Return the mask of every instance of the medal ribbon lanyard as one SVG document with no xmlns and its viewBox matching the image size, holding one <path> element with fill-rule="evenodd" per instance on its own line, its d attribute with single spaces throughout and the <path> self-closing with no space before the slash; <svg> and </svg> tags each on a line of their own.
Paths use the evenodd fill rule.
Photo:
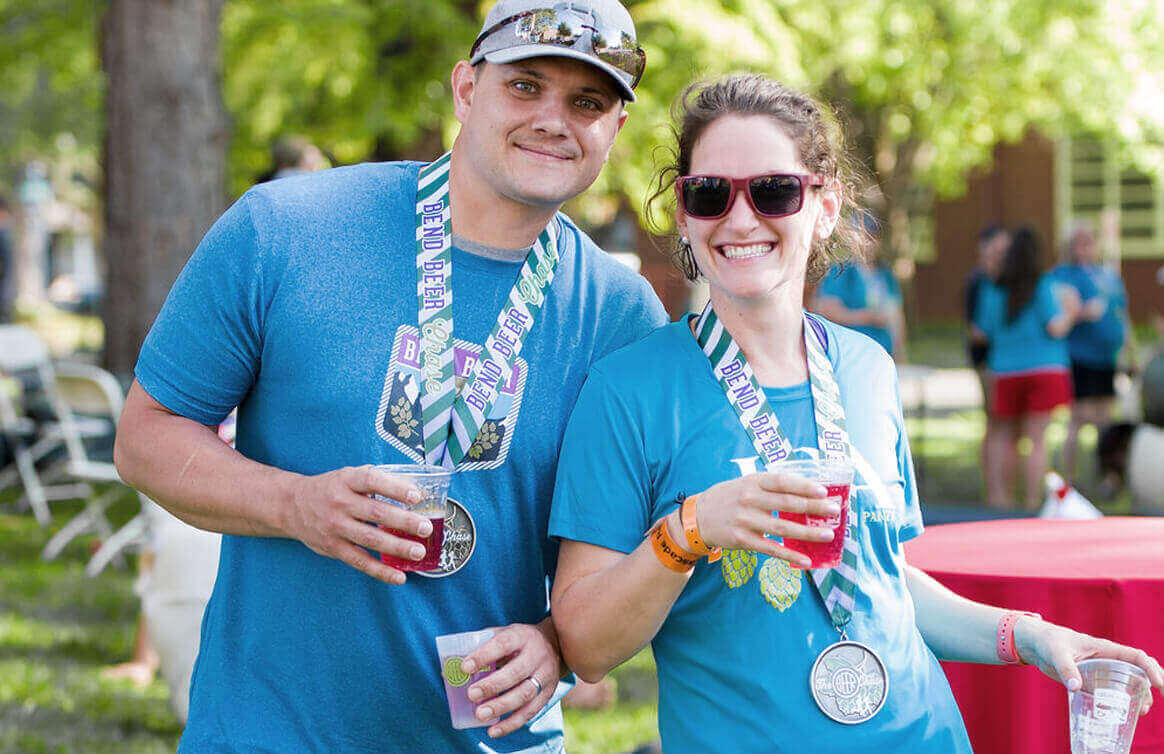
<svg viewBox="0 0 1164 754">
<path fill-rule="evenodd" d="M 793 449 L 743 353 L 718 318 L 709 301 L 697 321 L 694 335 L 711 364 L 715 375 L 765 466 L 787 459 Z M 803 325 L 818 448 L 827 458 L 850 459 L 851 451 L 840 394 L 829 359 L 806 314 Z M 833 624 L 841 633 L 853 614 L 859 546 L 854 536 L 847 536 L 840 566 L 811 570 L 812 578 Z"/>
<path fill-rule="evenodd" d="M 495 403 L 502 387 L 509 381 L 516 360 L 544 302 L 546 289 L 552 282 L 559 259 L 556 223 L 552 222 L 539 235 L 527 257 L 477 361 L 461 392 L 456 391 L 452 303 L 451 210 L 449 192 L 451 151 L 430 164 L 421 167 L 418 176 L 416 215 L 418 321 L 420 337 L 420 398 L 425 462 L 454 470 L 468 452 Z"/>
</svg>

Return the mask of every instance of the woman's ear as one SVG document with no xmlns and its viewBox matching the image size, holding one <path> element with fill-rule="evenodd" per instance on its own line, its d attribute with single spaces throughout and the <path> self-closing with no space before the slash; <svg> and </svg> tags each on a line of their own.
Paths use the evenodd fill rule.
<svg viewBox="0 0 1164 754">
<path fill-rule="evenodd" d="M 818 195 L 820 199 L 821 211 L 818 215 L 814 232 L 816 237 L 823 240 L 829 238 L 832 234 L 840 217 L 840 211 L 843 203 L 843 199 L 839 182 L 833 180 L 821 188 Z"/>
</svg>

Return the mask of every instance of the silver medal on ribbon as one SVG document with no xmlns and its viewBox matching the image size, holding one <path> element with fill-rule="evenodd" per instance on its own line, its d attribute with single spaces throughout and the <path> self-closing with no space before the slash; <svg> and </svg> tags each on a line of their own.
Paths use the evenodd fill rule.
<svg viewBox="0 0 1164 754">
<path fill-rule="evenodd" d="M 845 724 L 860 724 L 874 717 L 883 706 L 889 691 L 889 679 L 883 662 L 871 648 L 859 642 L 843 640 L 829 646 L 819 655 L 812 668 L 809 679 L 812 696 L 823 713 L 834 721 Z"/>
<path fill-rule="evenodd" d="M 438 567 L 428 571 L 416 571 L 417 575 L 433 578 L 445 577 L 457 572 L 469 561 L 475 549 L 476 539 L 475 523 L 467 508 L 451 497 L 448 500 L 448 510 L 445 521 L 444 539 Z"/>
</svg>

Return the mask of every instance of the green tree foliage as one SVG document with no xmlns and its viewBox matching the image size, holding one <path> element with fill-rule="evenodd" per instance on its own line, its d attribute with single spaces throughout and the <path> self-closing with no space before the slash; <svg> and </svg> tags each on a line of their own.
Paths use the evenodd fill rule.
<svg viewBox="0 0 1164 754">
<path fill-rule="evenodd" d="M 1139 166 L 1164 172 L 1159 150 L 1164 119 L 1159 72 L 1164 69 L 1164 0 L 866 0 L 633 0 L 628 3 L 648 54 L 648 69 L 631 116 L 597 185 L 570 208 L 595 223 L 609 218 L 623 196 L 638 210 L 670 138 L 669 106 L 677 93 L 692 80 L 736 70 L 764 71 L 821 96 L 841 111 L 855 156 L 873 178 L 869 200 L 888 214 L 899 253 L 910 213 L 918 210 L 919 197 L 959 194 L 970 169 L 988 162 L 996 142 L 1017 139 L 1032 125 L 1052 135 L 1082 130 L 1117 142 Z M 230 193 L 240 193 L 267 165 L 269 144 L 281 134 L 306 134 L 339 162 L 434 155 L 455 133 L 447 78 L 454 62 L 466 55 L 490 0 L 229 0 L 223 17 L 224 96 L 233 120 Z M 0 0 L 0 27 L 6 38 L 0 57 L 0 150 L 39 148 L 58 131 L 73 131 L 84 144 L 94 145 L 100 90 L 94 47 L 94 22 L 101 0 Z"/>
<path fill-rule="evenodd" d="M 411 156 L 418 146 L 433 141 L 425 157 L 440 148 L 440 135 L 453 119 L 448 81 L 452 65 L 466 53 L 480 25 L 477 3 L 466 0 L 301 0 L 273 3 L 263 0 L 232 0 L 224 10 L 223 39 L 225 100 L 236 121 L 231 158 L 232 188 L 239 192 L 267 166 L 269 144 L 281 135 L 302 134 L 311 138 L 341 163 Z"/>
<path fill-rule="evenodd" d="M 63 148 L 71 152 L 76 146 L 92 154 L 98 146 L 102 81 L 99 71 L 96 25 L 102 3 L 98 0 L 0 0 L 0 185 L 10 185 L 15 167 L 22 161 L 35 156 L 54 156 Z M 72 135 L 63 145 L 57 138 L 62 134 Z"/>
</svg>

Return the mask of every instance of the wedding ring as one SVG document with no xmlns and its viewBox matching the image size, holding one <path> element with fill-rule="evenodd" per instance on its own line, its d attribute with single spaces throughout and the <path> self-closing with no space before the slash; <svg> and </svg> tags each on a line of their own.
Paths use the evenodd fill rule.
<svg viewBox="0 0 1164 754">
<path fill-rule="evenodd" d="M 535 677 L 531 675 L 526 679 L 532 682 L 535 686 L 536 690 L 535 696 L 540 695 L 543 689 L 542 683 Z"/>
</svg>

